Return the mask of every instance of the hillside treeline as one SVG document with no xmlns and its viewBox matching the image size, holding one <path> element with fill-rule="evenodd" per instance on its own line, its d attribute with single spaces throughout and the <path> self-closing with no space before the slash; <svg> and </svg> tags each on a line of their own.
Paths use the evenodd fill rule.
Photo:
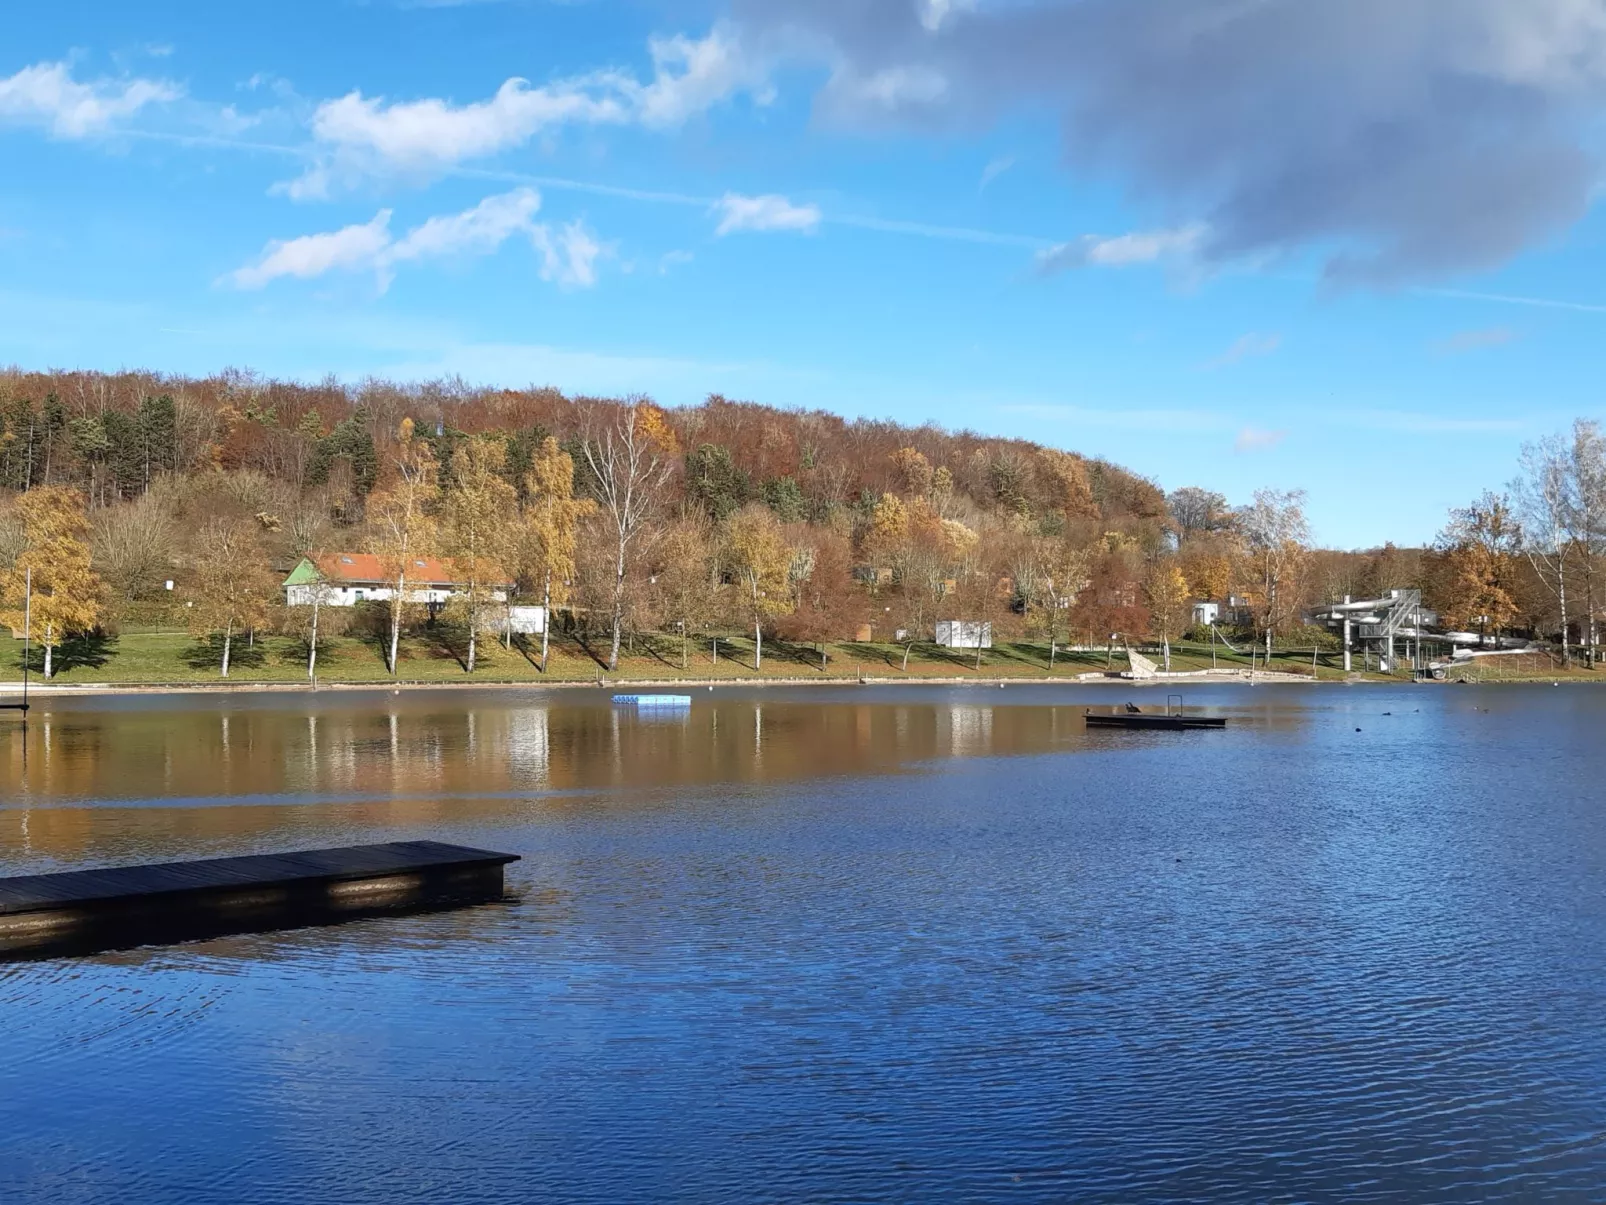
<svg viewBox="0 0 1606 1205">
<path fill-rule="evenodd" d="M 341 551 L 377 552 L 405 586 L 404 562 L 428 554 L 459 565 L 469 585 L 451 614 L 475 640 L 500 582 L 513 582 L 515 599 L 553 604 L 567 625 L 605 637 L 611 663 L 635 633 L 732 631 L 816 645 L 870 634 L 875 641 L 928 642 L 943 618 L 990 622 L 1000 638 L 1088 644 L 1178 637 L 1188 626 L 1195 599 L 1228 602 L 1227 619 L 1265 641 L 1327 639 L 1301 625 L 1311 604 L 1417 585 L 1456 623 L 1593 637 L 1595 544 L 1573 539 L 1558 555 L 1577 580 L 1569 615 L 1508 500 L 1495 495 L 1456 515 L 1437 548 L 1353 554 L 1312 550 L 1299 495 L 1264 491 L 1240 508 L 1201 488 L 1172 491 L 1105 461 L 1022 441 L 711 398 L 699 406 L 664 410 L 643 399 L 573 398 L 554 389 L 486 390 L 459 381 L 306 385 L 232 371 L 213 377 L 11 371 L 0 375 L 0 602 L 15 625 L 21 574 L 34 567 L 35 636 L 124 623 L 186 623 L 199 634 L 308 629 L 310 618 L 282 607 L 281 578 L 304 555 Z M 399 636 L 427 618 L 402 605 L 387 617 L 393 668 Z"/>
</svg>

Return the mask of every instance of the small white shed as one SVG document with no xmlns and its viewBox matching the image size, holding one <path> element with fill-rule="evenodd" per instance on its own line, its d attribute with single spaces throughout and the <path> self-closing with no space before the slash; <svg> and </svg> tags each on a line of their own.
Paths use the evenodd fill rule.
<svg viewBox="0 0 1606 1205">
<path fill-rule="evenodd" d="M 991 622 L 951 620 L 936 622 L 936 643 L 943 648 L 986 649 L 993 647 Z"/>
</svg>

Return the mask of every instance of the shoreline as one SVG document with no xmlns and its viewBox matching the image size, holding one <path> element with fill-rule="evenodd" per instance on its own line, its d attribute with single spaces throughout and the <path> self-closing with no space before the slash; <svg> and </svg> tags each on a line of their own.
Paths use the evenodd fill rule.
<svg viewBox="0 0 1606 1205">
<path fill-rule="evenodd" d="M 1339 686 L 1410 684 L 1373 680 L 1334 681 L 1289 674 L 1257 672 L 1252 680 L 1247 674 L 1227 673 L 1153 679 L 1041 677 L 875 677 L 795 678 L 771 677 L 702 679 L 624 679 L 540 681 L 473 681 L 321 682 L 317 684 L 275 682 L 207 683 L 101 683 L 30 685 L 29 695 L 50 698 L 149 695 L 193 695 L 294 694 L 486 690 L 495 691 L 607 690 L 633 688 L 712 690 L 727 687 L 956 686 L 1003 688 L 1010 686 L 1120 687 L 1149 689 L 1190 684 L 1259 686 L 1264 685 Z M 9 683 L 0 684 L 0 695 L 22 694 Z"/>
</svg>

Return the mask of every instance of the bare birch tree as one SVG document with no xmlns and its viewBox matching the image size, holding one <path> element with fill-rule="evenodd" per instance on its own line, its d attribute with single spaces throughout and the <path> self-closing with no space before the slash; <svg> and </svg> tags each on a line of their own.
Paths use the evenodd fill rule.
<svg viewBox="0 0 1606 1205">
<path fill-rule="evenodd" d="M 389 488 L 369 499 L 367 516 L 374 533 L 373 544 L 391 592 L 388 667 L 394 677 L 398 672 L 399 641 L 410 578 L 416 562 L 432 553 L 437 527 L 428 509 L 438 497 L 436 461 L 430 449 L 414 435 L 411 419 L 402 422 L 399 434 L 400 447 L 395 459 L 397 478 Z"/>
<path fill-rule="evenodd" d="M 335 589 L 315 561 L 312 565 L 312 580 L 299 586 L 299 595 L 304 601 L 297 607 L 291 608 L 291 614 L 286 617 L 290 625 L 295 623 L 293 611 L 301 610 L 307 622 L 307 643 L 308 647 L 307 674 L 309 683 L 316 686 L 316 670 L 319 645 L 321 611 L 324 606 L 331 605 Z"/>
<path fill-rule="evenodd" d="M 612 551 L 610 672 L 617 670 L 625 608 L 626 589 L 633 544 L 655 511 L 673 467 L 676 442 L 658 407 L 644 400 L 634 400 L 614 412 L 611 422 L 602 423 L 584 439 L 584 453 L 594 478 L 594 487 Z"/>
<path fill-rule="evenodd" d="M 1516 517 L 1524 533 L 1522 548 L 1537 577 L 1558 602 L 1563 665 L 1571 665 L 1568 596 L 1568 572 L 1572 549 L 1571 518 L 1576 502 L 1573 478 L 1571 450 L 1562 436 L 1553 435 L 1524 445 L 1520 455 L 1521 475 L 1510 484 Z"/>
<path fill-rule="evenodd" d="M 1569 517 L 1570 534 L 1576 550 L 1582 575 L 1586 616 L 1584 638 L 1587 643 L 1589 664 L 1593 667 L 1600 659 L 1600 645 L 1597 618 L 1599 603 L 1596 572 L 1599 559 L 1606 550 L 1606 439 L 1596 421 L 1580 419 L 1574 423 L 1570 450 L 1573 499 Z"/>
<path fill-rule="evenodd" d="M 1239 528 L 1249 548 L 1261 592 L 1265 650 L 1269 662 L 1275 630 L 1289 618 L 1293 604 L 1291 580 L 1305 552 L 1310 536 L 1303 508 L 1306 496 L 1304 491 L 1257 490 L 1252 504 L 1239 509 L 1236 516 Z"/>
</svg>

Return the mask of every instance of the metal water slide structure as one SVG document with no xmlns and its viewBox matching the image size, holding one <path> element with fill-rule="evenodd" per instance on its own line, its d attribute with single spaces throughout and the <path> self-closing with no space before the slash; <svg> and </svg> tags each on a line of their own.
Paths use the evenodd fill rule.
<svg viewBox="0 0 1606 1205">
<path fill-rule="evenodd" d="M 1390 590 L 1384 598 L 1353 600 L 1347 595 L 1342 603 L 1331 604 L 1313 614 L 1313 620 L 1341 633 L 1345 672 L 1352 669 L 1352 654 L 1356 647 L 1376 653 L 1381 671 L 1391 673 L 1396 663 L 1396 641 L 1407 642 L 1414 667 L 1420 660 L 1420 647 L 1423 640 L 1444 641 L 1445 637 L 1426 630 L 1437 625 L 1438 615 L 1424 608 L 1421 591 L 1413 589 Z"/>
</svg>

